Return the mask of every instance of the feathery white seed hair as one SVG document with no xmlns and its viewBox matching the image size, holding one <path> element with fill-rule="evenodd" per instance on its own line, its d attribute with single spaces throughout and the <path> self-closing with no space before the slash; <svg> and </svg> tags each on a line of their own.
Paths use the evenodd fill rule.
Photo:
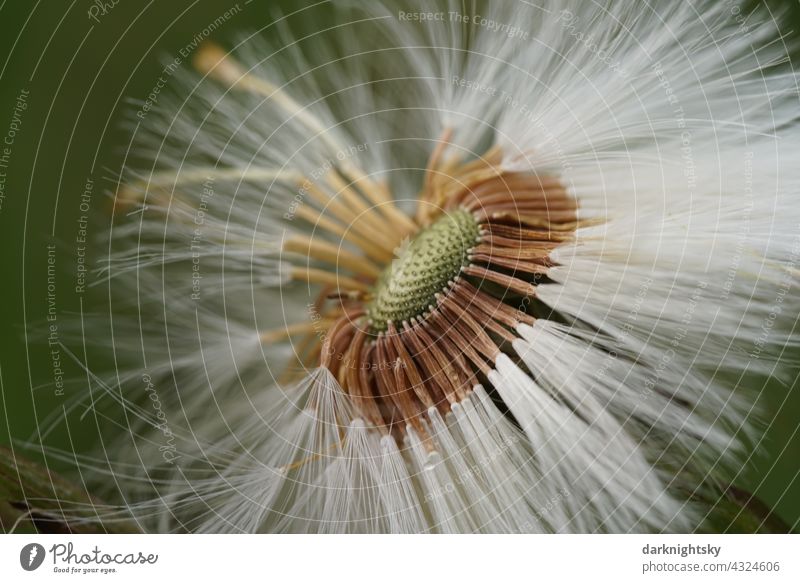
<svg viewBox="0 0 800 583">
<path fill-rule="evenodd" d="M 247 71 L 281 89 L 270 99 L 180 71 L 137 137 L 143 160 L 131 160 L 131 178 L 143 180 L 147 210 L 114 227 L 107 285 L 139 303 L 142 323 L 113 322 L 117 352 L 132 351 L 129 373 L 99 384 L 125 410 L 130 428 L 118 447 L 133 454 L 92 466 L 105 481 L 110 474 L 133 515 L 147 530 L 221 532 L 504 532 L 683 531 L 700 527 L 705 514 L 681 493 L 694 491 L 702 481 L 734 477 L 755 410 L 745 385 L 750 375 L 785 375 L 775 356 L 797 340 L 789 320 L 799 311 L 794 287 L 800 250 L 800 181 L 797 77 L 781 67 L 789 51 L 769 11 L 755 12 L 742 28 L 721 2 L 626 5 L 569 0 L 507 1 L 482 4 L 479 18 L 464 25 L 446 14 L 463 12 L 463 2 L 418 2 L 412 7 L 377 3 L 351 11 L 339 5 L 336 24 L 298 43 L 280 23 L 263 38 L 248 37 L 232 51 Z M 400 206 L 416 199 L 419 172 L 444 127 L 454 128 L 449 147 L 475 154 L 489 137 L 503 146 L 505 168 L 558 174 L 577 200 L 581 218 L 598 219 L 552 253 L 551 283 L 539 285 L 538 298 L 561 317 L 518 326 L 512 353 L 500 355 L 487 379 L 444 417 L 433 408 L 426 417 L 433 452 L 410 427 L 403 444 L 368 427 L 326 368 L 317 368 L 290 388 L 275 381 L 292 345 L 260 345 L 259 331 L 307 317 L 308 289 L 288 280 L 280 242 L 299 228 L 284 217 L 297 194 L 278 180 L 285 172 L 309 176 L 330 161 L 353 156 L 366 172 L 389 181 Z M 203 200 L 202 301 L 191 301 L 192 235 L 206 165 L 212 191 Z M 142 396 L 142 372 L 151 376 L 178 460 L 164 463 L 165 428 Z M 398 13 L 443 12 L 445 20 L 412 23 Z M 491 23 L 517 25 L 527 38 L 514 38 Z M 276 101 L 288 96 L 302 107 L 291 114 Z M 161 199 L 153 184 L 175 172 Z M 341 144 L 366 146 L 341 154 Z"/>
</svg>

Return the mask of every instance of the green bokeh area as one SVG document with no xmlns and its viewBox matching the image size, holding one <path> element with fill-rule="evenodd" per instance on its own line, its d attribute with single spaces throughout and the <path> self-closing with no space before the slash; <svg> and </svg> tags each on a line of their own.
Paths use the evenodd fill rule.
<svg viewBox="0 0 800 583">
<path fill-rule="evenodd" d="M 58 391 L 53 385 L 53 358 L 48 341 L 48 314 L 54 313 L 59 327 L 82 312 L 107 308 L 102 286 L 77 293 L 79 259 L 75 241 L 85 229 L 90 240 L 97 222 L 82 223 L 79 219 L 89 205 L 92 215 L 106 212 L 130 135 L 123 123 L 136 101 L 144 101 L 162 74 L 164 65 L 223 14 L 236 9 L 211 35 L 222 42 L 265 27 L 282 13 L 292 12 L 307 4 L 295 1 L 241 0 L 238 4 L 222 1 L 107 2 L 104 9 L 90 0 L 59 2 L 0 0 L 0 135 L 4 135 L 14 119 L 16 127 L 7 162 L 0 219 L 2 291 L 0 297 L 0 343 L 0 444 L 38 443 L 47 420 L 62 414 L 72 393 L 85 390 L 87 373 L 62 351 L 60 361 L 65 385 Z M 753 492 L 794 529 L 800 521 L 800 434 L 800 395 L 795 387 L 774 380 L 764 387 L 761 404 L 768 413 L 764 419 L 765 437 L 742 470 L 736 485 L 744 491 Z M 95 444 L 97 432 L 93 416 L 72 415 L 67 429 L 63 424 L 47 435 L 47 441 L 69 451 L 88 452 Z M 311 31 L 330 25 L 329 6 L 319 6 L 294 22 L 295 29 Z M 783 27 L 785 31 L 800 30 L 800 11 L 793 5 Z M 56 256 L 54 288 L 48 296 L 48 257 Z M 87 243 L 85 261 L 91 269 L 102 252 Z M 78 356 L 91 366 L 99 356 L 89 351 Z M 26 450 L 26 456 L 42 461 L 35 450 Z M 62 465 L 47 459 L 52 470 Z"/>
</svg>

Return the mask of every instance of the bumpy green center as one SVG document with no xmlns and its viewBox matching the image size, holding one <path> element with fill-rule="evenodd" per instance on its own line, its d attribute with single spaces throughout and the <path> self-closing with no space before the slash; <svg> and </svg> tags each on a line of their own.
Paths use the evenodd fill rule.
<svg viewBox="0 0 800 583">
<path fill-rule="evenodd" d="M 396 253 L 396 257 L 376 281 L 372 300 L 367 307 L 367 314 L 371 321 L 371 328 L 375 331 L 386 331 L 389 320 L 397 324 L 423 313 L 427 307 L 435 302 L 434 295 L 444 289 L 449 280 L 453 279 L 468 262 L 468 252 L 476 243 L 480 229 L 471 213 L 459 209 L 444 215 L 422 230 L 405 245 L 401 246 Z"/>
</svg>

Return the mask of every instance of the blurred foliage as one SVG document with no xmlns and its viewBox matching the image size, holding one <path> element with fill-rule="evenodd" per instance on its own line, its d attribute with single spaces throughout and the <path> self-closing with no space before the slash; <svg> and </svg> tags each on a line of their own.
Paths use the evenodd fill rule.
<svg viewBox="0 0 800 583">
<path fill-rule="evenodd" d="M 102 526 L 97 517 L 109 507 L 96 498 L 86 494 L 86 488 L 75 484 L 42 465 L 24 458 L 20 452 L 0 446 L 0 532 L 26 532 L 82 534 L 91 533 L 134 533 L 139 531 L 135 524 L 127 520 L 103 521 Z"/>
</svg>

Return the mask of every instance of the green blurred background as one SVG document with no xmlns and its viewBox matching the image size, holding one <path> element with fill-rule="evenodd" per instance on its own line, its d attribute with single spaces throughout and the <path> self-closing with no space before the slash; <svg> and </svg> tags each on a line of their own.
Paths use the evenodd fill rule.
<svg viewBox="0 0 800 583">
<path fill-rule="evenodd" d="M 132 109 L 128 100 L 145 100 L 162 72 L 164 59 L 170 60 L 197 34 L 237 4 L 223 1 L 130 1 L 106 2 L 106 9 L 93 1 L 53 2 L 7 0 L 0 2 L 0 132 L 4 136 L 14 114 L 17 97 L 27 90 L 27 108 L 22 112 L 10 151 L 0 218 L 1 258 L 0 349 L 0 445 L 16 440 L 37 441 L 39 422 L 62 407 L 63 399 L 54 395 L 52 365 L 43 324 L 47 315 L 47 245 L 56 244 L 59 259 L 55 298 L 59 324 L 83 307 L 95 308 L 103 303 L 102 291 L 74 294 L 74 242 L 81 212 L 80 198 L 88 178 L 93 179 L 92 213 L 100 213 L 108 206 L 104 195 L 111 190 L 128 142 L 128 132 L 122 127 L 123 111 Z M 766 438 L 743 472 L 737 485 L 756 494 L 795 528 L 800 520 L 800 438 L 798 431 L 800 396 L 793 388 L 773 381 L 763 392 L 766 405 L 778 413 L 766 420 Z M 240 0 L 237 10 L 212 36 L 224 42 L 245 32 L 261 29 L 282 12 L 291 12 L 308 3 L 294 1 Z M 86 451 L 92 444 L 95 422 L 87 418 L 84 424 L 71 423 L 69 435 L 61 429 L 51 437 L 64 449 Z M 295 23 L 310 30 L 328 24 L 328 6 L 319 6 Z M 800 9 L 793 2 L 782 28 L 787 32 L 800 29 Z M 85 373 L 63 357 L 64 377 L 85 383 Z M 87 264 L 91 267 L 98 254 L 89 247 Z"/>
</svg>

